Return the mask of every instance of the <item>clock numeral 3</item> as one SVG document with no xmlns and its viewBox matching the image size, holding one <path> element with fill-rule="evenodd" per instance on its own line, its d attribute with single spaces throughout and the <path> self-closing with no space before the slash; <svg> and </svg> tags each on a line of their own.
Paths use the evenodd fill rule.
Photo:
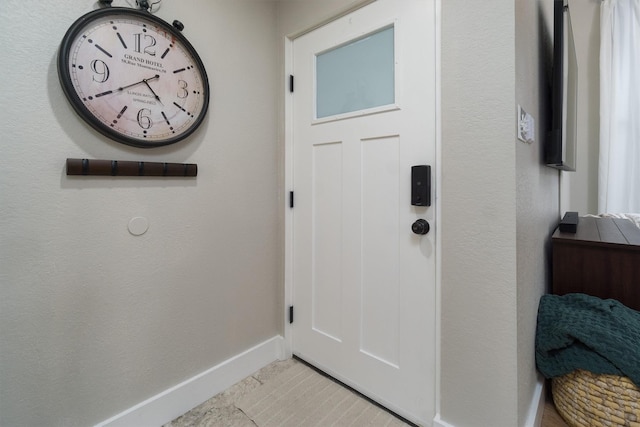
<svg viewBox="0 0 640 427">
<path fill-rule="evenodd" d="M 143 53 L 147 54 L 151 56 L 155 56 L 156 54 L 155 49 L 150 49 L 156 45 L 156 40 L 153 36 L 146 34 L 138 33 L 134 35 L 134 48 L 135 52 L 139 53 Z M 144 35 L 144 40 L 147 44 L 142 49 L 142 43 L 143 37 Z"/>
<path fill-rule="evenodd" d="M 105 62 L 97 59 L 90 62 L 91 69 L 95 74 L 93 77 L 93 81 L 100 83 L 104 83 L 108 80 L 110 73 L 109 69 Z"/>
<path fill-rule="evenodd" d="M 187 82 L 183 80 L 179 80 L 178 82 L 179 88 L 178 87 L 177 97 L 181 99 L 183 99 L 187 98 L 188 94 L 188 89 L 187 91 L 188 84 Z"/>
</svg>

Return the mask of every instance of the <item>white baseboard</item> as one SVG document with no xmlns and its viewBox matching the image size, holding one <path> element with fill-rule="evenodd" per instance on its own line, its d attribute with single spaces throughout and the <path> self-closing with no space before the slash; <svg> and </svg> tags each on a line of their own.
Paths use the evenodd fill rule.
<svg viewBox="0 0 640 427">
<path fill-rule="evenodd" d="M 525 422 L 525 427 L 539 427 L 541 426 L 545 403 L 545 396 L 544 389 L 545 391 L 544 383 L 545 385 L 544 378 L 539 374 L 534 393 L 529 409 L 527 418 Z"/>
<path fill-rule="evenodd" d="M 95 427 L 146 426 L 159 426 L 167 423 L 234 384 L 274 361 L 283 358 L 284 352 L 284 344 L 282 336 L 276 336 L 193 377 L 154 396 L 95 426 Z"/>
<path fill-rule="evenodd" d="M 452 425 L 447 423 L 442 420 L 440 415 L 439 413 L 434 417 L 433 426 L 434 427 L 455 427 Z"/>
<path fill-rule="evenodd" d="M 545 400 L 544 389 L 544 379 L 539 375 L 537 382 L 524 426 L 527 427 L 540 427 L 544 411 Z M 433 427 L 454 427 L 454 426 L 442 420 L 439 412 L 434 418 L 433 423 Z"/>
</svg>

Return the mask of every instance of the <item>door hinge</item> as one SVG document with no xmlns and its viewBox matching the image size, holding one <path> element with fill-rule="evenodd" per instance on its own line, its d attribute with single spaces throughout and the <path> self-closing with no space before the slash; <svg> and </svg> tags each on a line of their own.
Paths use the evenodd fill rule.
<svg viewBox="0 0 640 427">
<path fill-rule="evenodd" d="M 289 322 L 290 324 L 293 323 L 294 319 L 294 307 L 293 305 L 289 307 Z"/>
<path fill-rule="evenodd" d="M 290 208 L 293 208 L 294 206 L 294 192 L 292 191 L 290 191 L 289 200 L 289 204 Z"/>
<path fill-rule="evenodd" d="M 294 91 L 294 77 L 295 76 L 291 75 L 289 77 L 289 89 L 292 94 Z"/>
</svg>

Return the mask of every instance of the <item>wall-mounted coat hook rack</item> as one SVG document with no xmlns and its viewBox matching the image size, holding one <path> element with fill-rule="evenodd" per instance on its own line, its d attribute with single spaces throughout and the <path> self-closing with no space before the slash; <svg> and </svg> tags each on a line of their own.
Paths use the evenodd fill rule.
<svg viewBox="0 0 640 427">
<path fill-rule="evenodd" d="M 94 159 L 76 159 L 68 158 L 66 161 L 66 175 L 94 176 L 138 176 L 183 177 L 197 177 L 197 164 L 157 162 L 133 161 L 104 160 Z"/>
</svg>

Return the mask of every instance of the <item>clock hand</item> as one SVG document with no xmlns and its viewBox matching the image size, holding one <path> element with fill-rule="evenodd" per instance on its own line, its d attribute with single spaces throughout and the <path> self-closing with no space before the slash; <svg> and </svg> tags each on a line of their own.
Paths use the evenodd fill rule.
<svg viewBox="0 0 640 427">
<path fill-rule="evenodd" d="M 143 83 L 147 86 L 154 96 L 157 101 L 163 105 L 159 97 L 147 82 L 153 80 L 157 79 L 161 76 L 158 75 L 152 76 L 154 77 L 144 79 L 140 81 L 115 89 L 115 91 L 122 91 L 130 87 L 138 85 Z M 114 93 L 114 90 L 109 90 L 102 92 L 93 96 L 97 98 Z"/>
<path fill-rule="evenodd" d="M 159 78 L 159 75 L 155 75 L 153 78 L 149 79 L 144 79 L 143 81 L 148 88 L 154 96 L 157 101 L 164 105 L 161 101 L 159 96 L 156 93 L 151 87 L 148 83 L 148 81 L 153 80 L 151 79 Z"/>
<path fill-rule="evenodd" d="M 118 88 L 117 91 L 121 91 L 130 87 L 135 86 L 139 84 L 144 83 L 146 84 L 147 81 L 150 81 L 159 78 L 159 75 L 156 75 L 150 78 L 144 79 L 143 79 L 140 81 L 121 87 Z"/>
</svg>

